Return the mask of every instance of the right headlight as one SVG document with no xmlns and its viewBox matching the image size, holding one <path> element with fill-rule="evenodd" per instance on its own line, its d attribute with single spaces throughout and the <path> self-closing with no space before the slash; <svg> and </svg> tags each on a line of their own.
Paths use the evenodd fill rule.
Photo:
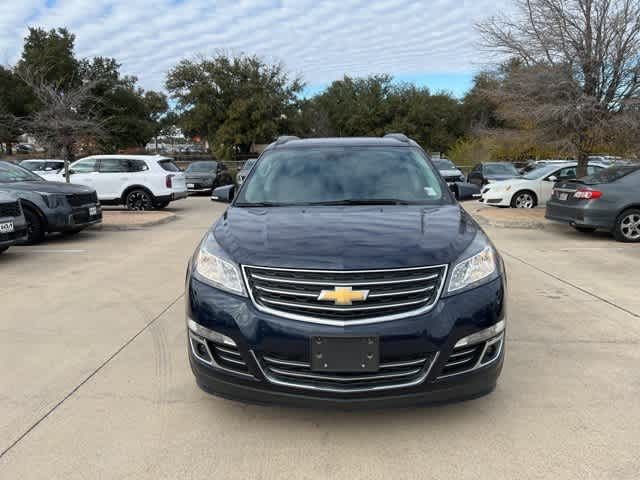
<svg viewBox="0 0 640 480">
<path fill-rule="evenodd" d="M 498 276 L 498 260 L 494 248 L 484 234 L 479 232 L 453 268 L 449 281 L 446 293 L 457 292 L 463 289 L 474 287 L 492 280 Z"/>
</svg>

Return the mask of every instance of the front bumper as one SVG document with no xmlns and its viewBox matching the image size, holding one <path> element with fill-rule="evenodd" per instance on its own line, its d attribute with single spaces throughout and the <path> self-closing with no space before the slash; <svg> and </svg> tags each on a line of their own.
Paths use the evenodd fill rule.
<svg viewBox="0 0 640 480">
<path fill-rule="evenodd" d="M 573 226 L 603 229 L 610 230 L 614 227 L 615 217 L 610 211 L 597 209 L 593 206 L 592 202 L 587 202 L 577 205 L 568 205 L 564 202 L 553 199 L 546 202 L 545 219 L 569 224 Z"/>
<path fill-rule="evenodd" d="M 508 192 L 500 191 L 495 191 L 489 186 L 487 186 L 482 189 L 481 194 L 479 201 L 484 204 L 488 205 L 497 206 L 510 206 L 511 197 Z"/>
<path fill-rule="evenodd" d="M 233 372 L 217 365 L 204 363 L 194 352 L 190 333 L 189 354 L 191 366 L 197 382 L 203 390 L 225 397 L 259 403 L 285 403 L 294 405 L 377 406 L 405 405 L 459 400 L 477 397 L 493 390 L 501 371 L 504 355 L 504 332 L 500 332 L 499 350 L 491 361 L 479 367 L 447 375 L 456 344 L 461 338 L 492 327 L 505 318 L 505 296 L 503 279 L 499 278 L 490 283 L 451 297 L 441 298 L 433 309 L 425 314 L 387 322 L 344 327 L 321 325 L 291 320 L 259 312 L 248 299 L 223 292 L 190 277 L 188 281 L 187 315 L 199 325 L 227 336 L 237 344 L 237 350 L 246 366 L 244 373 Z M 311 387 L 303 382 L 275 382 L 263 358 L 274 355 L 289 358 L 308 359 L 310 339 L 316 336 L 336 336 L 375 336 L 379 338 L 381 359 L 425 355 L 429 360 L 424 377 L 415 382 L 388 386 L 339 391 L 322 387 Z"/>
<path fill-rule="evenodd" d="M 65 208 L 52 210 L 51 212 L 44 212 L 47 220 L 47 229 L 49 233 L 71 231 L 87 227 L 98 224 L 102 222 L 102 207 L 98 204 L 88 204 L 82 206 Z M 92 208 L 95 208 L 95 214 L 90 213 Z"/>
<path fill-rule="evenodd" d="M 26 222 L 23 217 L 2 217 L 0 219 L 0 223 L 7 221 L 12 221 L 14 225 L 14 231 L 10 233 L 0 233 L 0 248 L 2 248 L 13 245 L 21 241 L 26 240 L 27 234 L 27 226 Z"/>
</svg>

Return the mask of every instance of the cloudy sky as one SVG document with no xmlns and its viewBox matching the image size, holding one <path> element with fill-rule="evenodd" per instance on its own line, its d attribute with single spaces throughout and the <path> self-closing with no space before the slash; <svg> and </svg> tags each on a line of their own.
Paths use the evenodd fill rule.
<svg viewBox="0 0 640 480">
<path fill-rule="evenodd" d="M 77 36 L 76 49 L 79 56 L 108 56 L 118 58 L 124 73 L 138 76 L 144 88 L 161 89 L 167 71 L 180 59 L 210 54 L 218 50 L 259 54 L 269 60 L 282 60 L 291 72 L 302 75 L 307 85 L 306 93 L 314 93 L 345 73 L 356 76 L 388 72 L 398 79 L 428 86 L 435 90 L 445 89 L 460 95 L 468 88 L 473 74 L 484 64 L 473 29 L 473 23 L 498 11 L 509 0 L 142 0 L 0 0 L 0 63 L 13 64 L 20 55 L 22 41 L 28 26 L 55 27 L 66 26 Z"/>
</svg>

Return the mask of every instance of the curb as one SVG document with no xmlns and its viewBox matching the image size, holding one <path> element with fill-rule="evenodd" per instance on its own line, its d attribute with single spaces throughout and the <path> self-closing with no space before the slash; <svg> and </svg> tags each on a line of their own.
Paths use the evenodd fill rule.
<svg viewBox="0 0 640 480">
<path fill-rule="evenodd" d="M 157 220 L 146 222 L 148 223 L 134 225 L 118 224 L 104 224 L 102 223 L 89 228 L 96 230 L 109 231 L 123 231 L 142 230 L 146 228 L 164 224 L 169 223 L 176 220 L 178 217 L 175 213 L 165 217 Z"/>
</svg>

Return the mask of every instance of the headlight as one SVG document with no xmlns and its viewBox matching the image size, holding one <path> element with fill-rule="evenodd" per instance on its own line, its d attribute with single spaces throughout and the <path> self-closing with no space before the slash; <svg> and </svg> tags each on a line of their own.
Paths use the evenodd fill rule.
<svg viewBox="0 0 640 480">
<path fill-rule="evenodd" d="M 241 295 L 246 296 L 238 267 L 232 262 L 217 255 L 212 254 L 207 250 L 206 246 L 208 242 L 204 241 L 201 245 L 197 256 L 195 266 L 197 274 L 217 288 Z"/>
<path fill-rule="evenodd" d="M 41 192 L 35 192 L 41 195 L 47 205 L 51 210 L 64 205 L 66 200 L 66 196 L 62 194 L 53 194 Z"/>
<path fill-rule="evenodd" d="M 497 276 L 497 260 L 495 252 L 488 240 L 482 233 L 478 233 L 473 241 L 462 256 L 463 259 L 458 261 L 453 269 L 449 282 L 447 292 L 454 292 L 469 287 L 476 286 L 482 282 L 491 280 Z"/>
</svg>

